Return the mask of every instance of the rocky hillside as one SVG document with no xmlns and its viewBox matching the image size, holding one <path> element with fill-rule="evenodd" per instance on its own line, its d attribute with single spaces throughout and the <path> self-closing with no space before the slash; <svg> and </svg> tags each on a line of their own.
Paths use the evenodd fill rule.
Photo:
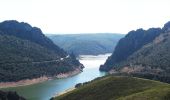
<svg viewBox="0 0 170 100">
<path fill-rule="evenodd" d="M 116 47 L 116 48 L 111 57 L 109 57 L 105 64 L 100 67 L 100 70 L 104 71 L 108 71 L 125 73 L 143 75 L 148 75 L 148 77 L 157 78 L 160 80 L 170 82 L 169 78 L 170 74 L 169 75 L 170 69 L 170 52 L 169 54 L 170 48 L 170 31 L 169 33 L 170 26 L 170 22 L 167 22 L 162 29 L 158 29 L 160 28 L 152 29 L 154 28 L 145 31 L 140 29 L 136 31 L 129 32 L 125 37 L 121 39 Z M 166 77 L 165 79 L 162 77 Z M 142 36 L 141 34 L 142 32 Z"/>
<path fill-rule="evenodd" d="M 5 21 L 1 23 L 0 24 L 0 82 L 19 81 L 19 80 L 37 78 L 43 76 L 49 76 L 49 77 L 62 73 L 66 73 L 70 71 L 72 71 L 80 67 L 82 65 L 75 58 L 74 56 L 70 56 L 64 51 L 57 46 L 49 39 L 45 36 L 39 28 L 33 27 L 31 25 L 22 22 L 20 23 L 16 21 L 12 20 L 13 21 Z"/>
<path fill-rule="evenodd" d="M 74 53 L 76 55 L 96 55 L 100 54 L 111 53 L 113 52 L 116 45 L 120 38 L 121 38 L 125 35 L 123 34 L 119 34 L 103 33 L 100 33 L 96 34 L 75 34 L 59 35 L 46 35 L 51 39 L 52 39 L 55 44 L 62 48 L 69 53 Z"/>
</svg>

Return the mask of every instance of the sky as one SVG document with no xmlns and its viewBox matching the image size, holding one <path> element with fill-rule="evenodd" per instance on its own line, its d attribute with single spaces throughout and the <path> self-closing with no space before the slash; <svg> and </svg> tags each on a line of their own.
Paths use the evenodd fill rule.
<svg viewBox="0 0 170 100">
<path fill-rule="evenodd" d="M 170 21 L 170 0 L 0 0 L 0 22 L 7 20 L 17 20 L 20 22 L 26 22 L 34 26 L 41 28 L 44 33 L 56 34 L 89 33 L 123 33 L 125 34 L 132 30 L 137 30 L 135 29 L 142 28 L 147 29 L 151 27 L 161 27 L 168 21 Z"/>
</svg>

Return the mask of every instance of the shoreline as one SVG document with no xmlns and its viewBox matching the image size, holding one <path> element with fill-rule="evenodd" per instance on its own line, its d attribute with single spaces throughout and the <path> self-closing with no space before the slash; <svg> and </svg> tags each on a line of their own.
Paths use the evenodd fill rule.
<svg viewBox="0 0 170 100">
<path fill-rule="evenodd" d="M 8 88 L 17 87 L 31 85 L 47 81 L 55 78 L 60 78 L 58 79 L 70 77 L 78 74 L 82 72 L 82 69 L 80 68 L 75 69 L 74 71 L 72 71 L 65 73 L 61 73 L 55 76 L 51 77 L 43 76 L 38 78 L 30 79 L 26 79 L 15 82 L 0 82 L 0 89 Z"/>
<path fill-rule="evenodd" d="M 56 98 L 57 97 L 65 94 L 76 89 L 77 88 L 74 87 L 67 89 L 61 92 L 55 94 L 52 98 Z"/>
</svg>

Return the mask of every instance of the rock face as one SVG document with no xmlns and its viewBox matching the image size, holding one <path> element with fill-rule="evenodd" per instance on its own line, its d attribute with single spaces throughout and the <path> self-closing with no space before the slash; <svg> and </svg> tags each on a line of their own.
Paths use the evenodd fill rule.
<svg viewBox="0 0 170 100">
<path fill-rule="evenodd" d="M 151 42 L 163 31 L 159 28 L 152 28 L 147 30 L 139 29 L 135 31 L 131 31 L 123 38 L 119 41 L 116 47 L 114 52 L 113 52 L 112 56 L 107 59 L 106 63 L 102 66 L 101 66 L 100 70 L 107 71 L 111 69 L 115 64 L 125 60 L 131 55 L 142 47 L 146 44 Z"/>
<path fill-rule="evenodd" d="M 0 91 L 0 100 L 26 100 L 26 99 L 20 96 L 15 92 L 10 92 L 12 91 L 6 92 Z"/>
<path fill-rule="evenodd" d="M 170 24 L 168 21 L 162 29 L 158 28 L 152 28 L 148 30 L 144 31 L 146 30 L 139 29 L 136 31 L 132 31 L 128 33 L 125 37 L 120 40 L 116 47 L 114 52 L 113 52 L 112 56 L 108 58 L 105 64 L 100 67 L 100 70 L 105 71 L 111 71 L 111 70 L 115 72 L 135 74 L 141 75 L 146 75 L 154 77 L 161 79 L 164 79 L 161 81 L 165 81 L 170 82 L 169 77 L 170 67 L 170 34 L 169 27 L 170 29 Z M 167 78 L 162 78 L 165 77 Z"/>
<path fill-rule="evenodd" d="M 26 79 L 30 79 L 37 78 L 45 76 L 50 77 L 55 76 L 61 73 L 65 73 L 76 70 L 80 65 L 79 61 L 73 56 L 69 56 L 64 50 L 60 48 L 56 45 L 48 38 L 44 35 L 40 29 L 36 27 L 32 27 L 32 26 L 26 23 L 22 22 L 21 23 L 13 20 L 11 21 L 5 21 L 1 23 L 0 24 L 0 82 L 11 82 L 18 81 Z"/>
</svg>

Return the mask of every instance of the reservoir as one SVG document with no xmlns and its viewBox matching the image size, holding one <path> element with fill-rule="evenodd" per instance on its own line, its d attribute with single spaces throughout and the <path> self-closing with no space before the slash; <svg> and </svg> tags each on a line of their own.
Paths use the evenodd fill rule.
<svg viewBox="0 0 170 100">
<path fill-rule="evenodd" d="M 105 62 L 108 56 L 112 55 L 110 54 L 105 54 L 103 55 L 99 55 L 95 56 L 91 55 L 81 55 L 79 58 L 80 61 L 85 67 L 81 73 L 73 76 L 61 79 L 55 79 L 47 81 L 44 82 L 31 85 L 25 86 L 16 87 L 3 89 L 4 90 L 17 91 L 18 94 L 24 97 L 29 100 L 48 100 L 52 97 L 58 93 L 62 92 L 70 88 L 74 87 L 77 83 L 81 83 L 89 81 L 94 79 L 95 78 L 100 77 L 106 75 L 106 73 L 104 72 L 100 72 L 99 70 L 99 66 Z"/>
</svg>

